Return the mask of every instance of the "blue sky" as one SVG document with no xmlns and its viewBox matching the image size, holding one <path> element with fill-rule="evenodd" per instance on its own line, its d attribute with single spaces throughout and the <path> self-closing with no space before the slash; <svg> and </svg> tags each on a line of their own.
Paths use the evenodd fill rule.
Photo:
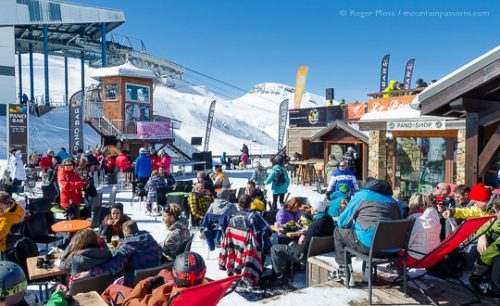
<svg viewBox="0 0 500 306">
<path fill-rule="evenodd" d="M 461 0 L 380 1 L 288 0 L 213 0 L 209 1 L 193 0 L 72 0 L 96 6 L 114 8 L 124 11 L 127 22 L 114 31 L 141 39 L 146 43 L 148 52 L 245 89 L 262 82 L 277 82 L 294 86 L 297 68 L 302 65 L 310 66 L 305 90 L 324 96 L 326 87 L 335 87 L 335 99 L 344 98 L 348 101 L 367 100 L 366 93 L 378 91 L 381 58 L 388 53 L 392 54 L 388 78 L 402 80 L 406 61 L 410 58 L 416 58 L 413 82 L 420 77 L 426 80 L 438 79 L 499 44 L 500 1 L 492 0 L 465 1 Z M 463 12 L 482 16 L 422 16 L 437 13 Z M 235 97 L 242 93 L 223 88 L 229 97 Z M 211 83 L 207 80 L 207 86 L 222 84 Z"/>
</svg>

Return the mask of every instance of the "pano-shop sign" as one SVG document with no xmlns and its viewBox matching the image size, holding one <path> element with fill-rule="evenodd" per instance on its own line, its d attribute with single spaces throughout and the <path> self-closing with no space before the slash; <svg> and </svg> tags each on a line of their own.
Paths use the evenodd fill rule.
<svg viewBox="0 0 500 306">
<path fill-rule="evenodd" d="M 399 131 L 420 130 L 445 130 L 446 126 L 446 121 L 442 120 L 440 121 L 425 120 L 421 121 L 391 121 L 387 122 L 387 131 Z"/>
</svg>

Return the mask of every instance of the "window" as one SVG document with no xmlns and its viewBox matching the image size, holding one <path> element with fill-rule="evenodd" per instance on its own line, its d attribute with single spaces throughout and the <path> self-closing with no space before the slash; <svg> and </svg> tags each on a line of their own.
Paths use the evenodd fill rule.
<svg viewBox="0 0 500 306">
<path fill-rule="evenodd" d="M 106 84 L 106 99 L 107 101 L 114 100 L 118 100 L 118 87 L 116 83 L 109 83 L 111 84 Z"/>
<path fill-rule="evenodd" d="M 413 192 L 429 192 L 440 182 L 445 181 L 445 176 L 447 153 L 451 154 L 451 159 L 453 152 L 447 152 L 447 139 L 442 137 L 402 137 L 396 138 L 395 183 L 396 190 L 399 187 L 403 200 L 409 198 Z"/>
<path fill-rule="evenodd" d="M 140 102 L 145 103 L 150 103 L 149 87 L 140 85 L 126 83 L 126 101 Z"/>
</svg>

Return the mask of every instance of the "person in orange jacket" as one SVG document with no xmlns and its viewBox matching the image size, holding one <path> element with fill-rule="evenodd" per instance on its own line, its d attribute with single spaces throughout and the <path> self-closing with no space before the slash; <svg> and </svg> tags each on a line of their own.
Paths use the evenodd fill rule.
<svg viewBox="0 0 500 306">
<path fill-rule="evenodd" d="M 121 302 L 116 297 L 118 291 L 126 298 L 121 305 L 126 306 L 161 306 L 166 305 L 174 294 L 186 288 L 199 285 L 208 282 L 205 278 L 206 268 L 205 262 L 199 254 L 192 252 L 184 252 L 177 256 L 172 268 L 172 272 L 163 269 L 157 276 L 147 278 L 137 283 L 135 287 L 131 288 L 120 285 L 111 285 L 105 290 L 101 296 L 106 302 L 113 301 Z"/>
<path fill-rule="evenodd" d="M 63 164 L 63 169 L 58 176 L 58 183 L 60 191 L 60 204 L 62 208 L 66 210 L 67 217 L 70 219 L 75 219 L 79 217 L 79 215 L 81 200 L 84 183 L 79 174 L 74 170 L 75 164 L 73 159 L 66 159 Z"/>
<path fill-rule="evenodd" d="M 8 235 L 12 226 L 21 222 L 22 218 L 25 216 L 25 212 L 23 208 L 13 200 L 7 192 L 1 191 L 0 194 L 0 252 L 4 252 L 6 248 L 7 235 Z"/>
</svg>

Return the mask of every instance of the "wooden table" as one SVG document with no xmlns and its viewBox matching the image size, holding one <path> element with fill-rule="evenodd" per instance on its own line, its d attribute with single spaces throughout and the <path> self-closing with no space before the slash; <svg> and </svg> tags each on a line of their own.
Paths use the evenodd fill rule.
<svg viewBox="0 0 500 306">
<path fill-rule="evenodd" d="M 293 238 L 299 238 L 300 236 L 305 234 L 306 230 L 307 229 L 302 228 L 302 229 L 292 232 L 287 232 L 284 234 L 286 237 Z M 272 231 L 278 233 L 284 233 L 284 227 L 282 226 L 270 225 L 271 232 Z"/>
<path fill-rule="evenodd" d="M 58 222 L 52 225 L 51 228 L 54 232 L 76 232 L 82 229 L 88 228 L 91 226 L 91 222 L 87 220 L 66 220 Z"/>
<path fill-rule="evenodd" d="M 27 265 L 28 274 L 28 278 L 30 281 L 51 278 L 65 275 L 66 272 L 54 266 L 54 260 L 62 255 L 60 254 L 55 254 L 55 259 L 51 260 L 52 268 L 48 269 L 41 268 L 37 268 L 37 259 L 46 257 L 44 256 L 30 257 L 26 259 Z"/>
<path fill-rule="evenodd" d="M 316 162 L 305 160 L 307 161 L 293 161 L 289 162 L 289 165 L 292 165 L 297 167 L 297 171 L 295 179 L 295 182 L 298 186 L 301 182 L 303 186 L 304 185 L 308 182 L 310 186 L 311 186 L 315 178 L 315 171 L 310 171 L 309 167 L 316 164 Z"/>
<path fill-rule="evenodd" d="M 84 305 L 93 306 L 108 306 L 106 303 L 100 296 L 96 291 L 90 291 L 92 292 L 82 293 L 77 294 L 72 298 L 77 302 L 73 305 L 77 305 L 86 306 Z"/>
</svg>

